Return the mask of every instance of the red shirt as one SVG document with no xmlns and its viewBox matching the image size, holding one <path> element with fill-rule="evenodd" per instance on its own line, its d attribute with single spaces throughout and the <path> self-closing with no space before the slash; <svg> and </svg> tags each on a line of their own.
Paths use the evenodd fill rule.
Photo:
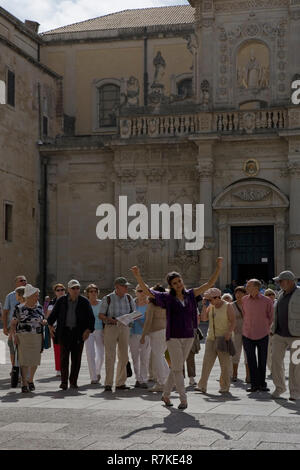
<svg viewBox="0 0 300 470">
<path fill-rule="evenodd" d="M 259 293 L 254 297 L 247 295 L 242 298 L 243 324 L 243 336 L 253 340 L 261 339 L 268 335 L 269 335 L 274 313 L 273 301 L 269 298 Z"/>
</svg>

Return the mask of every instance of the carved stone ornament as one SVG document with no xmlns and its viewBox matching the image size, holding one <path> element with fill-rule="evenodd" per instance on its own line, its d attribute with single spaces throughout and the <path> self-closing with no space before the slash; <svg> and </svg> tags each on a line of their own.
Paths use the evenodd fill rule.
<svg viewBox="0 0 300 470">
<path fill-rule="evenodd" d="M 165 169 L 161 168 L 154 168 L 150 169 L 145 169 L 144 173 L 146 176 L 148 180 L 148 182 L 152 183 L 155 182 L 160 182 L 163 176 L 165 175 L 166 171 Z"/>
<path fill-rule="evenodd" d="M 246 132 L 248 134 L 252 134 L 255 128 L 255 113 L 251 112 L 249 112 L 244 114 L 242 119 L 243 121 L 242 127 Z"/>
<path fill-rule="evenodd" d="M 300 239 L 291 239 L 287 241 L 287 248 L 290 249 L 299 249 L 300 247 Z"/>
<path fill-rule="evenodd" d="M 271 194 L 271 190 L 258 190 L 249 188 L 249 189 L 238 191 L 240 192 L 233 193 L 234 196 L 242 200 L 247 201 L 260 201 L 265 199 Z"/>
<path fill-rule="evenodd" d="M 269 9 L 287 6 L 289 5 L 289 0 L 242 0 L 226 2 L 222 0 L 223 1 L 215 1 L 215 12 L 231 12 L 242 11 L 242 10 L 246 11 L 250 8 L 255 9 L 264 9 L 269 8 Z"/>
<path fill-rule="evenodd" d="M 131 135 L 131 127 L 132 123 L 131 120 L 127 119 L 121 119 L 120 122 L 120 132 L 121 138 L 129 138 Z"/>
<path fill-rule="evenodd" d="M 127 168 L 124 169 L 118 169 L 117 168 L 116 173 L 119 178 L 121 178 L 121 182 L 125 184 L 128 183 L 134 183 L 138 173 L 138 171 L 133 169 Z"/>
<path fill-rule="evenodd" d="M 252 177 L 257 175 L 260 169 L 258 161 L 255 159 L 249 159 L 244 163 L 243 170 L 246 175 Z"/>
</svg>

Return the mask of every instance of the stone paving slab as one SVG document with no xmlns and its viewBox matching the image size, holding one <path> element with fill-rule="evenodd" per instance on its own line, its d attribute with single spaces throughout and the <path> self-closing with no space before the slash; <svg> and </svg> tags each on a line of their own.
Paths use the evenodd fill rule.
<svg viewBox="0 0 300 470">
<path fill-rule="evenodd" d="M 214 450 L 239 449 L 243 450 L 256 449 L 283 449 L 300 450 L 300 403 L 283 400 L 272 400 L 270 393 L 247 394 L 245 390 L 247 385 L 241 380 L 232 385 L 230 396 L 225 397 L 218 394 L 220 370 L 219 365 L 215 363 L 208 385 L 208 395 L 195 392 L 186 379 L 188 401 L 189 405 L 186 411 L 177 410 L 179 399 L 177 392 L 172 392 L 171 399 L 174 404 L 172 408 L 165 407 L 161 400 L 161 394 L 134 389 L 134 376 L 127 381 L 132 390 L 106 394 L 102 385 L 91 385 L 84 351 L 79 379 L 79 391 L 61 391 L 58 387 L 61 380 L 55 376 L 53 350 L 51 349 L 43 352 L 41 365 L 38 369 L 35 380 L 36 390 L 33 394 L 23 395 L 19 388 L 11 390 L 9 376 L 10 364 L 0 365 L 0 449 L 52 449 L 129 450 Z M 196 357 L 197 379 L 199 379 L 204 349 Z M 240 377 L 244 378 L 244 366 L 240 365 Z M 268 387 L 273 390 L 272 380 L 268 379 Z M 5 339 L 0 331 L 0 340 Z M 288 399 L 288 392 L 283 396 Z"/>
</svg>

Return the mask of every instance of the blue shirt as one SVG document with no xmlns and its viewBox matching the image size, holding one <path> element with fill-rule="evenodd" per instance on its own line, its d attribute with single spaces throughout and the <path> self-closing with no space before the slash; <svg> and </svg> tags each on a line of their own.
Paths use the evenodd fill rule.
<svg viewBox="0 0 300 470">
<path fill-rule="evenodd" d="M 5 301 L 3 308 L 3 309 L 8 310 L 9 310 L 8 319 L 8 328 L 9 326 L 15 309 L 15 307 L 18 303 L 17 298 L 16 300 L 16 295 L 15 291 L 13 291 L 7 295 Z"/>
<path fill-rule="evenodd" d="M 130 334 L 133 335 L 133 334 L 138 335 L 142 335 L 144 323 L 145 321 L 145 315 L 148 305 L 147 303 L 146 305 L 142 306 L 136 306 L 136 311 L 140 312 L 144 315 L 142 317 L 137 320 L 134 321 L 133 326 L 131 329 Z"/>
<path fill-rule="evenodd" d="M 100 308 L 101 306 L 101 302 L 102 301 L 98 300 L 98 304 L 96 305 L 91 305 L 95 318 L 95 327 L 94 325 L 95 330 L 101 330 L 103 329 L 103 325 L 102 320 L 99 319 Z"/>
</svg>

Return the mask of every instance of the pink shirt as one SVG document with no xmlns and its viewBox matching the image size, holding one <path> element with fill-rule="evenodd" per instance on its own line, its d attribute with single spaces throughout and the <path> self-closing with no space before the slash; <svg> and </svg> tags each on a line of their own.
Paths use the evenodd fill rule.
<svg viewBox="0 0 300 470">
<path fill-rule="evenodd" d="M 273 321 L 273 301 L 269 298 L 259 293 L 257 296 L 253 297 L 247 295 L 242 298 L 243 324 L 243 336 L 253 340 L 261 339 L 270 334 L 270 328 Z"/>
</svg>

